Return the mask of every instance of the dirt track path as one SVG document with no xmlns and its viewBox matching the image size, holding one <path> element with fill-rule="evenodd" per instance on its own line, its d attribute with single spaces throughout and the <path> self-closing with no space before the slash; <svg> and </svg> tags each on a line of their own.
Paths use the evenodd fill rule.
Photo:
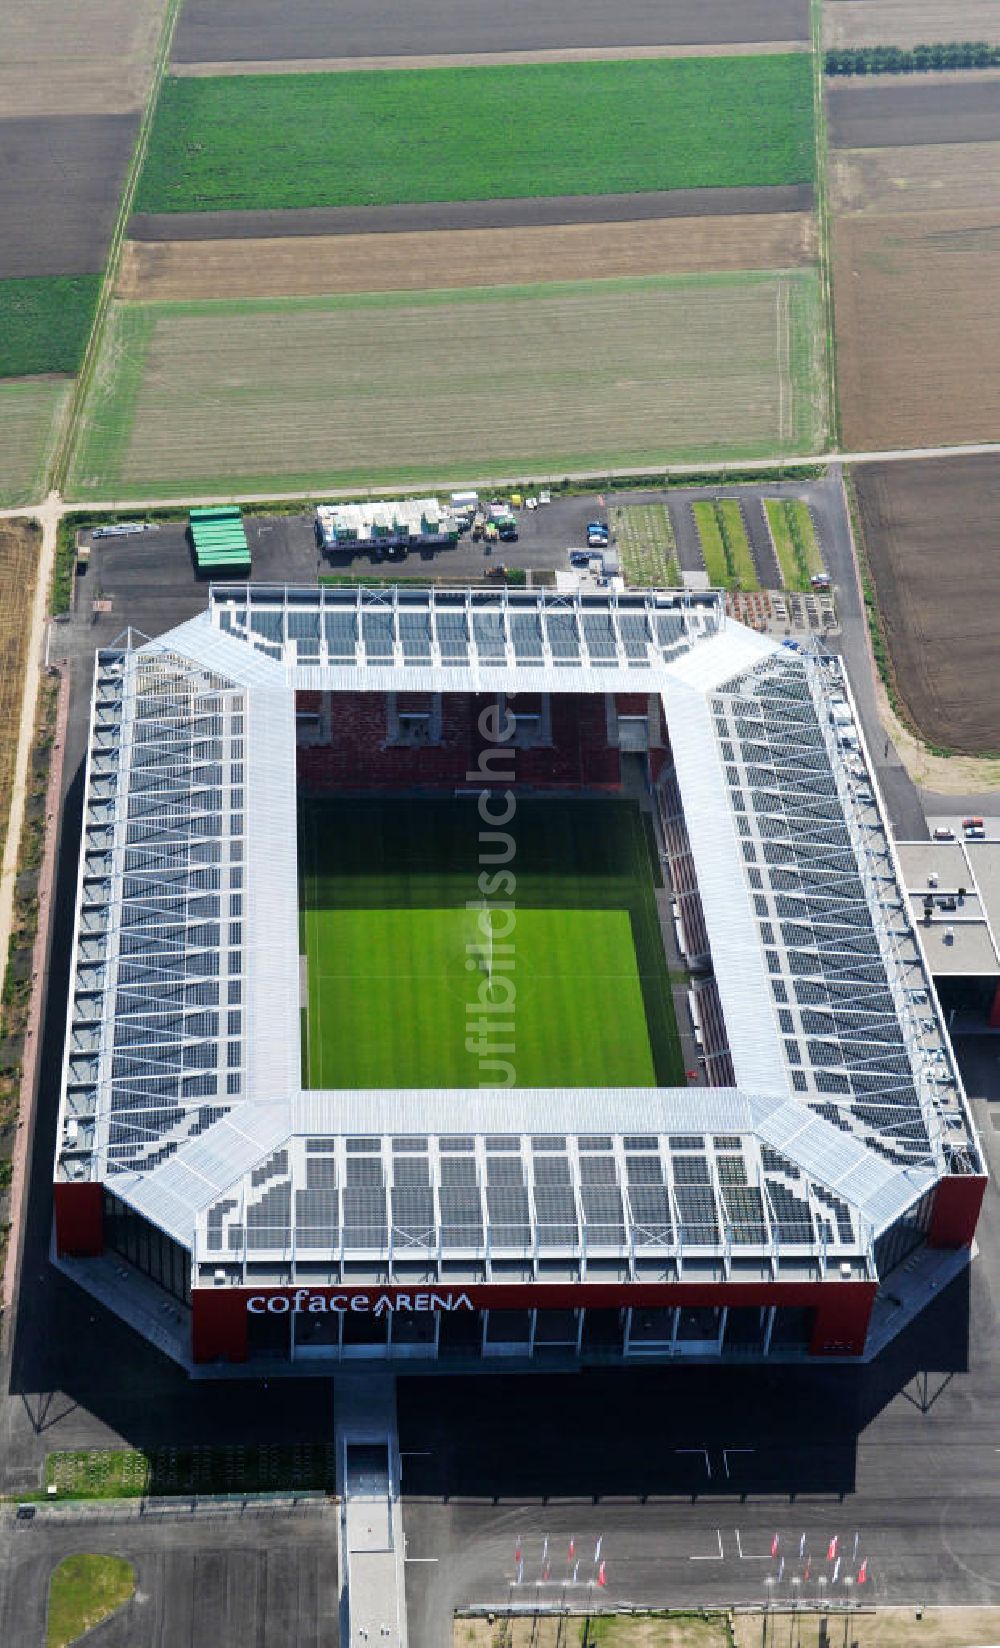
<svg viewBox="0 0 1000 1648">
<path fill-rule="evenodd" d="M 809 51 L 808 41 L 790 41 L 725 43 L 663 46 L 549 48 L 532 51 L 504 51 L 472 53 L 266 60 L 229 60 L 203 63 L 173 63 L 169 72 L 178 78 L 205 78 L 237 76 L 399 70 L 594 61 L 774 55 Z"/>
</svg>

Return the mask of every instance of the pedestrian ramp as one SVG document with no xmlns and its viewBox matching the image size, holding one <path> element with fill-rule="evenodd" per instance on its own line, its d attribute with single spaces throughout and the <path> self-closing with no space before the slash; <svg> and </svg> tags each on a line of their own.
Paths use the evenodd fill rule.
<svg viewBox="0 0 1000 1648">
<path fill-rule="evenodd" d="M 394 1380 L 388 1380 L 335 1380 L 335 1426 L 341 1514 L 339 1524 L 341 1591 L 341 1641 L 346 1644 L 378 1643 L 381 1648 L 405 1648 L 407 1639 Z"/>
</svg>

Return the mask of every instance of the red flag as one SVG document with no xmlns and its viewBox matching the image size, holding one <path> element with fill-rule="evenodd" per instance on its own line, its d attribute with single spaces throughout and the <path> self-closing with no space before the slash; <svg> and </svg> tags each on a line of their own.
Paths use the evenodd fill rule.
<svg viewBox="0 0 1000 1648">
<path fill-rule="evenodd" d="M 771 1549 L 771 1556 L 773 1557 L 777 1554 L 779 1545 L 779 1535 L 775 1533 L 772 1540 Z"/>
<path fill-rule="evenodd" d="M 811 1568 L 811 1558 L 807 1559 L 807 1560 L 803 1576 L 803 1581 L 808 1581 L 810 1576 Z"/>
<path fill-rule="evenodd" d="M 597 1585 L 605 1588 L 607 1584 L 606 1569 L 606 1563 L 602 1560 L 600 1564 L 597 1579 Z"/>
<path fill-rule="evenodd" d="M 572 1561 L 575 1556 L 575 1540 L 571 1535 L 568 1551 L 568 1560 Z"/>
<path fill-rule="evenodd" d="M 860 1586 L 867 1582 L 867 1576 L 868 1558 L 866 1557 L 863 1561 L 858 1572 L 857 1581 Z"/>
<path fill-rule="evenodd" d="M 550 1566 L 547 1560 L 543 1566 L 541 1578 L 543 1582 L 548 1582 L 550 1575 Z"/>
<path fill-rule="evenodd" d="M 520 1564 L 522 1556 L 522 1550 L 520 1538 L 518 1535 L 515 1546 L 515 1563 Z"/>
<path fill-rule="evenodd" d="M 837 1558 L 838 1536 L 835 1535 L 829 1543 L 827 1554 L 827 1560 L 832 1562 Z"/>
</svg>

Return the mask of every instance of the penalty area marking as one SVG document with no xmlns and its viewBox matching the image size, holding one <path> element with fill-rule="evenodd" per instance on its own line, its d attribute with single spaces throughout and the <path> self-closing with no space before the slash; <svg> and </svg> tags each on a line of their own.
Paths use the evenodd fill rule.
<svg viewBox="0 0 1000 1648">
<path fill-rule="evenodd" d="M 688 1559 L 692 1561 L 720 1561 L 724 1560 L 723 1544 L 720 1529 L 716 1529 L 716 1533 L 718 1545 L 718 1551 L 708 1554 L 691 1555 Z"/>
<path fill-rule="evenodd" d="M 731 1448 L 722 1450 L 722 1455 L 725 1475 L 728 1481 L 731 1476 L 729 1462 L 730 1456 L 752 1454 L 756 1450 L 752 1448 Z"/>
</svg>

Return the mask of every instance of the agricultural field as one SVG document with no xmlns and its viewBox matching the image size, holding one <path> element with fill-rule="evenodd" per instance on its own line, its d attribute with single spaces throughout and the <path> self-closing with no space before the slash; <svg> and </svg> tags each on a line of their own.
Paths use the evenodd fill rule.
<svg viewBox="0 0 1000 1648">
<path fill-rule="evenodd" d="M 157 38 L 166 0 L 33 0 L 28 4 L 8 4 L 0 8 L 0 109 L 7 120 L 44 116 L 51 135 L 63 117 L 78 115 L 113 115 L 140 110 L 149 87 Z"/>
<path fill-rule="evenodd" d="M 598 234 L 591 223 L 523 227 L 205 241 L 128 241 L 125 245 L 116 295 L 132 302 L 188 301 L 222 297 L 250 298 L 445 288 L 468 285 L 507 284 L 667 274 L 807 267 L 815 258 L 815 225 L 810 213 L 788 213 L 666 219 L 613 223 Z"/>
<path fill-rule="evenodd" d="M 695 502 L 692 507 L 707 573 L 713 587 L 751 592 L 758 590 L 760 586 L 749 543 L 740 503 L 733 499 L 716 499 L 711 501 Z"/>
<path fill-rule="evenodd" d="M 41 538 L 35 523 L 0 521 L 0 856 L 5 844 L 27 663 L 31 608 L 34 597 Z"/>
<path fill-rule="evenodd" d="M 875 216 L 927 213 L 938 210 L 1000 212 L 1000 144 L 988 142 L 976 144 L 950 143 L 829 152 L 831 206 L 836 215 L 854 213 Z"/>
<path fill-rule="evenodd" d="M 736 42 L 806 42 L 809 38 L 808 0 L 673 0 L 667 8 L 658 0 L 630 0 L 609 10 L 605 0 L 562 0 L 558 8 L 526 7 L 518 0 L 412 0 L 402 7 L 385 0 L 284 0 L 280 8 L 265 0 L 185 0 L 174 42 L 174 61 L 186 63 L 404 55 L 475 53 L 512 49 L 527 52 L 575 46 L 579 48 L 708 45 Z"/>
<path fill-rule="evenodd" d="M 46 472 L 71 387 L 68 379 L 55 377 L 0 379 L 0 509 L 17 507 L 40 499 L 44 490 Z"/>
<path fill-rule="evenodd" d="M 1000 83 L 995 70 L 975 71 L 960 70 L 929 75 L 877 76 L 827 81 L 826 97 L 830 144 L 835 148 L 866 149 L 888 146 L 991 142 L 1000 140 Z"/>
<path fill-rule="evenodd" d="M 885 77 L 841 87 L 828 97 L 834 140 L 852 146 L 831 150 L 831 254 L 842 440 L 849 449 L 927 446 L 996 439 L 1000 434 L 1000 321 L 990 295 L 1000 272 L 997 211 L 1000 206 L 1000 87 L 994 75 Z"/>
<path fill-rule="evenodd" d="M 1000 439 L 1000 322 L 995 297 L 1000 279 L 1000 235 L 994 210 L 955 212 L 944 210 L 886 217 L 851 215 L 834 218 L 833 267 L 842 438 L 849 451 Z"/>
<path fill-rule="evenodd" d="M 467 1003 L 474 1003 L 490 976 L 467 971 L 469 948 L 483 942 L 477 918 L 466 906 L 478 872 L 476 803 L 417 801 L 402 804 L 392 801 L 308 801 L 300 804 L 301 928 L 308 969 L 306 1085 L 321 1087 L 476 1087 L 482 1079 L 477 1053 L 467 1049 Z M 526 802 L 519 807 L 516 825 L 518 862 L 516 1068 L 518 1086 L 651 1086 L 678 1078 L 680 1052 L 653 889 L 649 846 L 638 810 L 627 804 Z M 587 989 L 581 987 L 580 956 L 588 956 Z"/>
<path fill-rule="evenodd" d="M 972 40 L 1000 43 L 1000 0 L 823 0 L 823 37 L 826 48 L 877 45 L 896 45 L 906 48 L 925 43 Z"/>
<path fill-rule="evenodd" d="M 824 437 L 818 292 L 813 274 L 803 270 L 782 274 L 718 275 L 272 301 L 113 306 L 68 489 L 80 498 L 277 490 L 327 484 L 393 484 L 512 474 L 556 474 L 715 457 L 736 458 L 815 450 Z"/>
<path fill-rule="evenodd" d="M 935 746 L 972 755 L 995 753 L 1000 747 L 1000 731 L 990 684 L 1000 672 L 1000 636 L 991 595 L 995 583 L 996 523 L 1000 516 L 1000 458 L 982 455 L 862 466 L 853 471 L 862 536 L 887 639 L 898 694 L 923 738 Z"/>
<path fill-rule="evenodd" d="M 627 583 L 639 587 L 677 588 L 682 582 L 670 514 L 666 504 L 611 506 L 610 521 L 621 562 L 622 573 Z"/>
<path fill-rule="evenodd" d="M 325 207 L 264 211 L 183 212 L 159 214 L 133 213 L 128 226 L 134 242 L 257 240 L 474 229 L 607 224 L 668 219 L 812 213 L 815 193 L 811 182 L 758 188 L 653 190 L 637 194 L 571 195 L 486 200 L 422 202 L 387 206 Z"/>
<path fill-rule="evenodd" d="M 763 56 L 606 61 L 323 75 L 168 78 L 163 85 L 135 207 L 138 213 L 289 209 L 327 206 L 776 185 L 809 181 L 813 176 L 812 90 L 809 58 L 800 53 Z M 303 118 L 309 108 L 323 108 L 322 120 Z M 271 165 L 260 164 L 264 133 Z"/>
<path fill-rule="evenodd" d="M 795 499 L 779 500 L 765 500 L 764 505 L 768 526 L 782 578 L 783 585 L 787 590 L 809 593 L 811 577 L 823 574 L 825 570 L 812 516 L 808 506 L 804 501 Z"/>
<path fill-rule="evenodd" d="M 90 273 L 102 268 L 117 208 L 119 193 L 135 140 L 139 116 L 132 114 L 71 116 L 48 114 L 17 120 L 0 117 L 0 224 L 0 278 Z"/>
<path fill-rule="evenodd" d="M 72 374 L 77 368 L 86 345 L 101 277 L 93 276 L 51 277 L 0 280 L 0 378 L 50 374 Z"/>
</svg>

